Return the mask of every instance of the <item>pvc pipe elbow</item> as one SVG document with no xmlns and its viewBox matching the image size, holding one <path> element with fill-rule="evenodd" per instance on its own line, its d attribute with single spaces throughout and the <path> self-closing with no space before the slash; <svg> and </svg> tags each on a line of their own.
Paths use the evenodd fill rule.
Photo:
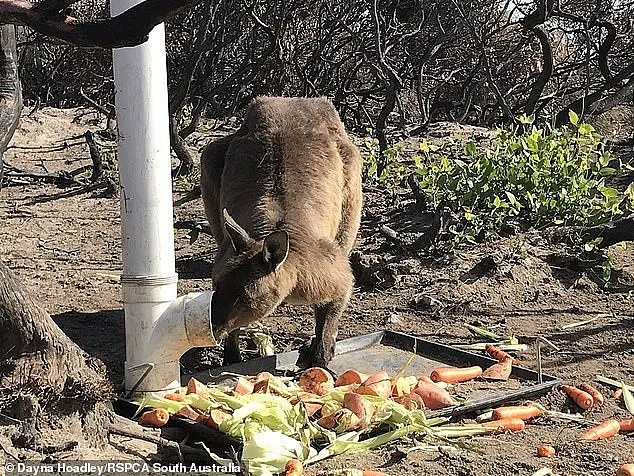
<svg viewBox="0 0 634 476">
<path fill-rule="evenodd" d="M 213 333 L 212 322 L 212 308 L 213 290 L 200 293 L 190 293 L 175 299 L 157 320 L 147 343 L 148 348 L 156 363 L 177 361 L 187 350 L 194 347 L 217 346 Z"/>
</svg>

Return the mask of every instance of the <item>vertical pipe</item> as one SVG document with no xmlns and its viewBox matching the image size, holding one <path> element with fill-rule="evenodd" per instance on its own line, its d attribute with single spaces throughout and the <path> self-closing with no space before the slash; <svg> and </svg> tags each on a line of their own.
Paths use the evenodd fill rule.
<svg viewBox="0 0 634 476">
<path fill-rule="evenodd" d="M 125 385 L 127 390 L 135 389 L 141 391 L 160 390 L 180 385 L 180 372 L 178 358 L 173 362 L 153 362 L 157 351 L 148 345 L 151 334 L 161 316 L 177 296 L 177 278 L 175 268 L 171 171 L 164 25 L 159 25 L 150 33 L 148 42 L 136 47 L 116 49 L 113 53 L 114 78 L 116 91 L 115 102 L 117 115 L 120 186 L 123 267 L 122 286 L 125 316 L 126 341 Z M 111 0 L 111 15 L 116 15 L 135 5 L 141 0 Z"/>
</svg>

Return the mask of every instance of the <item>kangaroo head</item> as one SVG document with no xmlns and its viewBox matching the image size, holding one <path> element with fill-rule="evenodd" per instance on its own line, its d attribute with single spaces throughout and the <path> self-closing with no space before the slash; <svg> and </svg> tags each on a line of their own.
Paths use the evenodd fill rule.
<svg viewBox="0 0 634 476">
<path fill-rule="evenodd" d="M 288 256 L 289 248 L 289 234 L 282 230 L 274 231 L 261 240 L 254 239 L 223 209 L 225 241 L 222 251 L 214 264 L 212 276 L 214 289 L 212 320 L 214 333 L 218 340 L 222 340 L 232 331 L 264 317 L 274 310 L 286 296 L 281 285 L 281 280 L 278 271 Z"/>
</svg>

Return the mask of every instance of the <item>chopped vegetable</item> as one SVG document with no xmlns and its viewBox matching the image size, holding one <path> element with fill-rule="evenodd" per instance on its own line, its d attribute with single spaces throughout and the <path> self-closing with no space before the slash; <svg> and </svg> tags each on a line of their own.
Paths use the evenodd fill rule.
<svg viewBox="0 0 634 476">
<path fill-rule="evenodd" d="M 180 402 L 184 401 L 185 397 L 185 396 L 179 393 L 168 393 L 164 395 L 164 398 L 178 402 Z"/>
<path fill-rule="evenodd" d="M 399 397 L 395 397 L 394 401 L 404 406 L 408 410 L 424 410 L 425 406 L 424 402 L 421 396 L 415 392 Z"/>
<path fill-rule="evenodd" d="M 447 367 L 443 367 L 436 369 L 431 372 L 430 377 L 433 382 L 438 382 L 442 381 L 448 383 L 456 383 L 468 381 L 480 377 L 483 372 L 482 368 L 478 366 L 473 366 L 465 368 Z"/>
<path fill-rule="evenodd" d="M 590 428 L 584 432 L 580 436 L 579 434 L 578 440 L 583 441 L 593 441 L 610 438 L 618 433 L 620 429 L 620 425 L 618 421 L 613 419 L 608 419 L 595 426 Z"/>
<path fill-rule="evenodd" d="M 588 393 L 575 387 L 568 385 L 562 385 L 561 387 L 564 392 L 571 398 L 576 405 L 583 409 L 588 409 L 592 407 L 594 403 L 592 396 Z"/>
<path fill-rule="evenodd" d="M 254 383 L 243 377 L 239 377 L 237 382 L 233 390 L 234 394 L 239 395 L 244 395 L 253 393 L 254 389 Z"/>
<path fill-rule="evenodd" d="M 360 427 L 362 423 L 361 419 L 357 415 L 347 408 L 343 408 L 333 413 L 322 417 L 316 422 L 324 428 L 335 431 L 337 433 L 356 429 Z"/>
<path fill-rule="evenodd" d="M 211 409 L 204 419 L 203 423 L 210 427 L 215 429 L 219 429 L 220 425 L 232 418 L 232 415 L 229 413 L 220 409 Z"/>
<path fill-rule="evenodd" d="M 451 396 L 447 391 L 436 386 L 436 385 L 419 381 L 414 390 L 414 392 L 421 397 L 426 407 L 432 410 L 439 409 L 454 405 L 455 403 Z"/>
<path fill-rule="evenodd" d="M 306 391 L 320 395 L 325 395 L 334 388 L 334 381 L 330 373 L 323 369 L 318 367 L 314 367 L 306 370 L 299 376 L 299 386 Z"/>
<path fill-rule="evenodd" d="M 482 374 L 482 378 L 489 380 L 500 380 L 505 381 L 509 379 L 512 369 L 513 359 L 510 357 L 506 357 L 503 361 L 493 365 L 486 369 Z"/>
<path fill-rule="evenodd" d="M 377 396 L 385 399 L 389 398 L 392 392 L 392 386 L 390 376 L 384 371 L 380 371 L 370 376 L 354 391 L 358 393 Z"/>
<path fill-rule="evenodd" d="M 139 424 L 143 426 L 157 427 L 161 427 L 168 423 L 169 417 L 169 413 L 165 410 L 161 408 L 157 408 L 144 412 L 139 419 Z"/>
<path fill-rule="evenodd" d="M 291 398 L 291 403 L 295 404 L 299 402 L 303 403 L 303 404 L 306 409 L 308 416 L 313 416 L 322 409 L 323 405 L 318 395 L 307 392 L 302 392 Z"/>
<path fill-rule="evenodd" d="M 375 407 L 370 401 L 360 394 L 349 392 L 344 395 L 344 408 L 346 408 L 353 412 L 360 420 L 362 427 L 367 427 L 370 423 L 371 419 L 375 412 Z"/>
<path fill-rule="evenodd" d="M 188 405 L 179 410 L 179 411 L 174 414 L 182 418 L 187 418 L 194 421 L 198 421 L 201 416 L 202 416 L 201 413 L 194 409 Z"/>
<path fill-rule="evenodd" d="M 280 432 L 265 429 L 256 433 L 249 439 L 244 444 L 242 452 L 242 460 L 251 473 L 257 475 L 266 475 L 283 473 L 287 463 L 290 459 L 294 459 L 304 462 L 310 453 L 307 447 L 295 439 L 285 435 Z"/>
<path fill-rule="evenodd" d="M 284 476 L 303 476 L 303 465 L 299 460 L 295 459 L 291 459 L 285 464 L 285 469 Z"/>
<path fill-rule="evenodd" d="M 205 397 L 207 390 L 207 386 L 193 377 L 191 377 L 188 382 L 187 387 L 187 394 L 196 394 L 202 397 Z"/>
<path fill-rule="evenodd" d="M 543 444 L 537 447 L 537 456 L 542 457 L 550 457 L 554 455 L 555 455 L 555 448 L 551 446 Z"/>
<path fill-rule="evenodd" d="M 634 465 L 633 463 L 629 463 L 627 464 L 623 464 L 618 470 L 616 474 L 616 476 L 634 476 Z"/>
<path fill-rule="evenodd" d="M 584 383 L 579 386 L 580 390 L 584 391 L 592 396 L 593 402 L 593 406 L 601 406 L 604 402 L 604 398 L 600 391 L 588 383 Z"/>
<path fill-rule="evenodd" d="M 410 394 L 415 386 L 417 385 L 418 379 L 413 376 L 409 377 L 398 377 L 392 380 L 392 396 L 399 397 L 405 395 Z"/>
<path fill-rule="evenodd" d="M 365 381 L 368 377 L 368 375 L 362 373 L 352 369 L 348 369 L 339 376 L 335 382 L 336 387 L 349 385 L 354 384 L 360 384 Z"/>
<path fill-rule="evenodd" d="M 497 420 L 513 418 L 518 418 L 526 421 L 543 415 L 542 409 L 536 406 L 528 405 L 524 405 L 520 406 L 513 406 L 501 407 L 494 410 L 492 414 L 493 420 Z"/>
</svg>

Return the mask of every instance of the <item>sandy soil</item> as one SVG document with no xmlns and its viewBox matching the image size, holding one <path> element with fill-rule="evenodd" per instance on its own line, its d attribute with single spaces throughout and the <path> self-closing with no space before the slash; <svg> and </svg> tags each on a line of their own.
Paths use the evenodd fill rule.
<svg viewBox="0 0 634 476">
<path fill-rule="evenodd" d="M 545 371 L 575 383 L 592 380 L 597 373 L 634 383 L 634 251 L 617 246 L 611 250 L 619 266 L 617 291 L 606 291 L 595 274 L 554 265 L 552 254 L 565 254 L 565 245 L 547 241 L 543 232 L 523 235 L 460 250 L 442 259 L 422 258 L 418 249 L 389 242 L 379 229 L 385 223 L 405 237 L 421 223 L 408 193 L 385 193 L 367 187 L 362 227 L 356 258 L 358 285 L 341 327 L 340 338 L 388 328 L 445 342 L 474 341 L 463 324 L 479 324 L 506 335 L 515 335 L 531 349 L 521 355 L 524 366 L 536 369 L 535 336 L 548 336 L 561 350 L 544 352 Z M 88 193 L 66 198 L 54 198 L 65 190 L 44 182 L 14 184 L 0 191 L 0 256 L 66 333 L 86 351 L 104 361 L 114 385 L 121 386 L 124 355 L 124 331 L 119 279 L 121 273 L 119 200 Z M 583 445 L 574 441 L 581 428 L 578 424 L 543 420 L 530 425 L 524 433 L 472 439 L 454 453 L 424 450 L 406 451 L 413 444 L 406 440 L 365 455 L 338 457 L 306 470 L 308 475 L 345 467 L 382 469 L 390 474 L 474 476 L 496 472 L 499 476 L 529 475 L 543 467 L 550 467 L 556 474 L 610 476 L 624 462 L 634 462 L 634 439 L 620 435 L 608 441 Z M 103 125 L 99 117 L 90 111 L 44 109 L 24 117 L 4 160 L 22 170 L 39 173 L 74 170 L 90 164 L 88 149 L 81 135 L 88 129 L 97 130 Z M 202 233 L 192 245 L 188 230 L 176 230 L 176 251 L 180 293 L 209 289 L 214 243 L 210 236 Z M 309 309 L 285 306 L 265 323 L 272 335 L 278 352 L 301 345 L 313 332 Z M 599 386 L 609 398 L 602 408 L 586 412 L 589 420 L 628 416 L 623 404 L 611 397 L 611 388 Z M 182 360 L 187 371 L 220 364 L 218 350 L 191 352 Z M 175 221 L 203 219 L 200 199 L 175 207 Z M 554 391 L 537 400 L 555 411 L 576 411 L 560 391 Z M 464 274 L 487 255 L 495 261 L 497 268 L 473 282 Z M 556 446 L 558 455 L 546 461 L 535 457 L 535 447 L 542 442 Z M 175 182 L 175 199 L 184 196 L 193 183 Z M 564 325 L 597 317 L 592 323 L 566 331 Z M 199 135 L 192 138 L 192 147 L 201 147 L 206 137 Z M 107 453 L 116 455 L 123 447 L 115 445 Z M 153 451 L 151 444 L 140 453 L 147 455 Z"/>
</svg>

